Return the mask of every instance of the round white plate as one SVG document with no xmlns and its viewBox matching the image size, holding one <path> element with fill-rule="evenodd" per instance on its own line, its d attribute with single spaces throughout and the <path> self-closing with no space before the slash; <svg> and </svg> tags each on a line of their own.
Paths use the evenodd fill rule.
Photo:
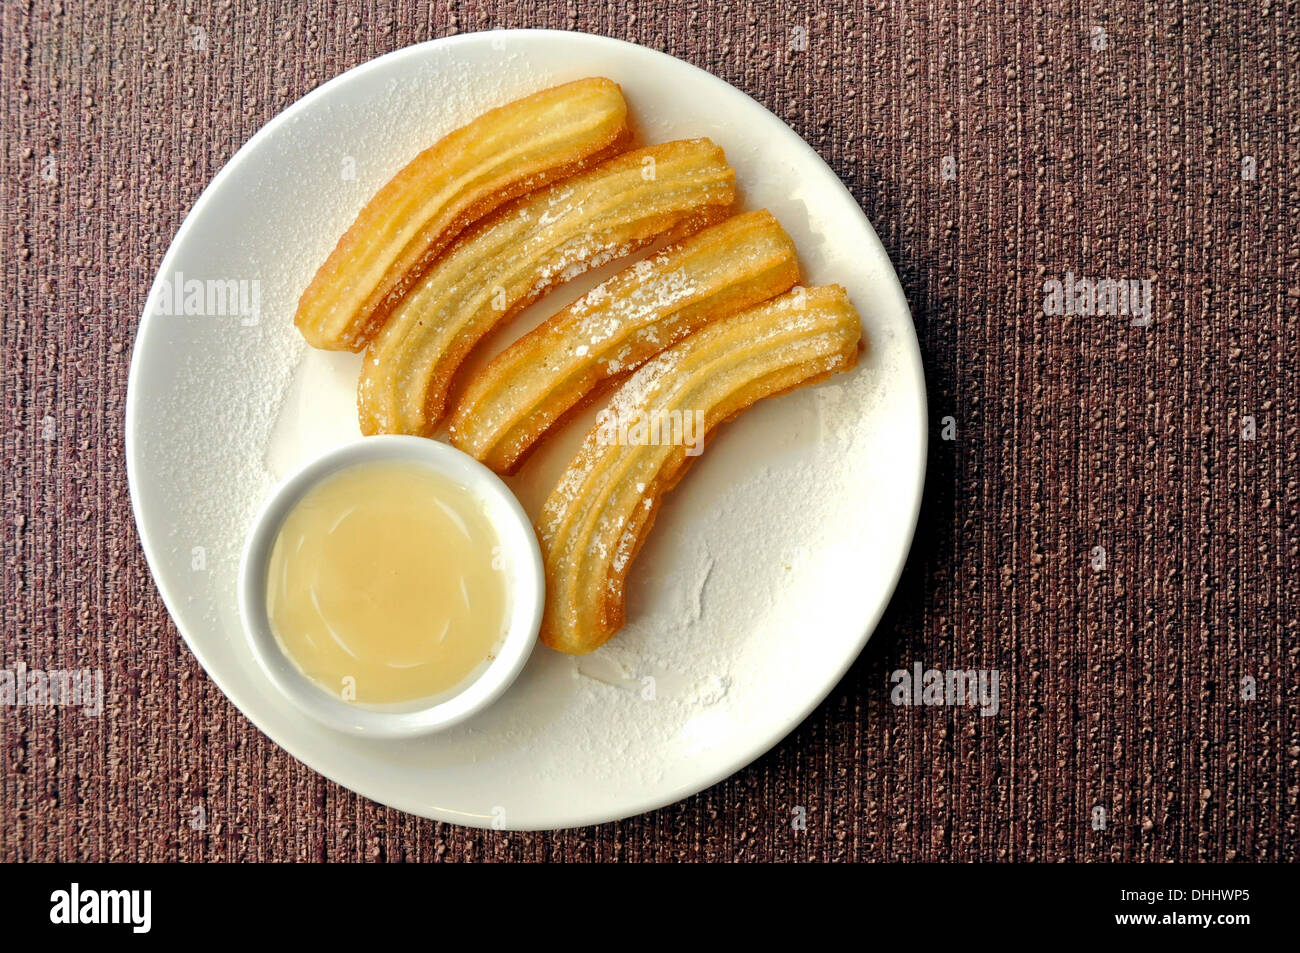
<svg viewBox="0 0 1300 953">
<path fill-rule="evenodd" d="M 127 401 L 126 448 L 132 499 L 144 550 L 168 610 L 197 659 L 234 704 L 281 747 L 325 776 L 383 804 L 440 820 L 510 829 L 550 829 L 604 822 L 670 804 L 721 780 L 763 753 L 801 722 L 847 671 L 877 624 L 904 565 L 920 504 L 926 451 L 924 375 L 910 313 L 888 257 L 856 202 L 821 159 L 779 119 L 726 83 L 670 56 L 616 40 L 567 32 L 508 31 L 457 36 L 408 48 L 367 63 L 320 87 L 270 122 L 241 149 L 200 196 L 164 258 L 136 339 Z M 628 627 L 598 652 L 578 660 L 539 646 L 509 694 L 487 711 L 451 731 L 413 741 L 368 741 L 336 734 L 301 717 L 269 684 L 251 658 L 236 611 L 237 560 L 251 517 L 272 486 L 299 463 L 358 434 L 354 398 L 359 356 L 313 351 L 291 326 L 296 300 L 317 267 L 367 198 L 418 151 L 485 109 L 547 86 L 594 74 L 622 83 L 643 142 L 707 135 L 726 148 L 749 208 L 769 207 L 798 243 L 806 285 L 841 282 L 862 314 L 869 347 L 857 369 L 813 388 L 761 402 L 724 429 L 669 498 L 629 578 Z M 545 445 L 511 483 L 532 516 L 594 417 L 595 408 Z M 553 293 L 493 339 L 480 361 L 617 269 L 613 265 Z"/>
</svg>

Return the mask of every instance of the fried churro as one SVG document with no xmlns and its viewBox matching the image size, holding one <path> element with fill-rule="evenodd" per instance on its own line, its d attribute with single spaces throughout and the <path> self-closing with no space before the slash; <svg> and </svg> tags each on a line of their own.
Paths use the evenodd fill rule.
<svg viewBox="0 0 1300 953">
<path fill-rule="evenodd" d="M 407 293 L 365 353 L 358 394 L 361 432 L 430 435 L 443 414 L 452 377 L 474 345 L 494 327 L 560 283 L 663 237 L 682 238 L 724 218 L 735 198 L 734 173 L 720 148 L 706 139 L 674 141 L 619 155 L 592 169 L 520 199 L 462 237 Z"/>
<path fill-rule="evenodd" d="M 594 651 L 623 626 L 625 613 L 625 582 L 628 569 L 653 523 L 662 496 L 677 483 L 715 428 L 762 398 L 786 392 L 854 366 L 861 343 L 860 319 L 841 286 L 797 290 L 709 325 L 647 362 L 620 387 L 541 509 L 537 525 L 546 567 L 547 599 L 541 638 L 550 647 L 575 655 Z"/>
<path fill-rule="evenodd" d="M 318 348 L 358 351 L 368 343 L 407 288 L 466 227 L 512 199 L 623 150 L 630 139 L 626 104 L 619 86 L 606 78 L 590 78 L 548 89 L 486 113 L 419 154 L 372 197 L 322 265 L 300 299 L 294 322 L 308 341 Z"/>
<path fill-rule="evenodd" d="M 790 289 L 800 279 L 794 244 L 776 219 L 766 210 L 737 215 L 625 269 L 511 345 L 469 382 L 450 419 L 450 442 L 499 472 L 512 473 L 532 447 L 566 414 L 596 394 L 605 381 L 628 374 L 653 356 L 709 323 Z"/>
</svg>

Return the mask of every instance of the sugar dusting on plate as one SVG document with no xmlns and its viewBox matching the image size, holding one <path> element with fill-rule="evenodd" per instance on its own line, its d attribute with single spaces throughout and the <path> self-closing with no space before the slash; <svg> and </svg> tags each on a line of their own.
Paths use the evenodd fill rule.
<svg viewBox="0 0 1300 953">
<path fill-rule="evenodd" d="M 861 541 L 846 544 L 839 529 L 842 507 L 863 495 L 862 481 L 880 473 L 873 409 L 881 400 L 882 367 L 868 364 L 819 387 L 761 403 L 726 428 L 666 503 L 628 578 L 628 626 L 595 654 L 575 659 L 541 647 L 508 696 L 462 727 L 392 749 L 392 758 L 417 759 L 429 771 L 480 763 L 514 764 L 563 791 L 578 783 L 628 790 L 678 776 L 681 766 L 662 756 L 668 744 L 687 761 L 709 762 L 739 723 L 752 724 L 781 693 L 804 698 L 824 673 L 801 655 L 828 631 L 827 613 L 851 584 Z M 485 82 L 440 82 L 432 69 L 390 86 L 360 119 L 360 106 L 320 106 L 290 120 L 290 135 L 273 136 L 239 169 L 242 222 L 212 224 L 215 237 L 238 236 L 204 264 L 210 277 L 248 276 L 262 281 L 260 323 L 246 328 L 235 319 L 171 318 L 148 343 L 184 353 L 167 385 L 142 408 L 152 425 L 140 428 L 141 457 L 163 485 L 175 558 L 187 563 L 193 547 L 205 546 L 208 610 L 232 646 L 240 640 L 233 612 L 234 578 L 246 528 L 274 482 L 304 460 L 357 433 L 353 406 L 357 357 L 311 351 L 291 325 L 297 296 L 366 198 L 415 153 L 474 114 L 555 82 L 506 50 Z M 533 516 L 592 419 L 588 414 L 547 441 L 512 484 Z M 300 168 L 303 194 L 285 194 L 274 169 L 289 162 Z M 340 143 L 336 128 L 371 128 L 373 134 Z M 268 247 L 278 249 L 273 261 L 259 258 Z"/>
<path fill-rule="evenodd" d="M 502 51 L 489 81 L 447 82 L 432 68 L 419 69 L 400 82 L 389 82 L 380 98 L 362 107 L 373 134 L 353 142 L 336 142 L 333 130 L 346 125 L 329 105 L 293 114 L 234 171 L 245 198 L 239 209 L 211 209 L 195 229 L 237 236 L 208 242 L 222 250 L 180 271 L 184 283 L 257 282 L 259 314 L 160 315 L 149 345 L 183 352 L 163 393 L 155 395 L 147 411 L 159 426 L 138 428 L 139 447 L 152 475 L 170 484 L 172 555 L 206 573 L 235 571 L 247 526 L 269 490 L 295 466 L 355 431 L 355 419 L 334 424 L 325 443 L 299 434 L 294 452 L 279 449 L 295 428 L 284 416 L 287 398 L 297 410 L 308 400 L 291 389 L 310 350 L 291 323 L 298 297 L 316 269 L 371 194 L 417 153 L 482 111 L 551 85 L 530 67 L 525 54 Z M 283 165 L 293 164 L 310 192 L 310 202 L 285 193 L 280 185 Z M 351 355 L 315 355 L 311 384 L 317 384 L 322 369 L 339 378 L 338 361 L 357 360 Z M 246 216 L 235 225 L 221 217 L 236 214 Z M 272 258 L 259 252 L 267 247 L 277 250 Z M 220 587 L 214 587 L 212 599 L 224 597 Z"/>
</svg>

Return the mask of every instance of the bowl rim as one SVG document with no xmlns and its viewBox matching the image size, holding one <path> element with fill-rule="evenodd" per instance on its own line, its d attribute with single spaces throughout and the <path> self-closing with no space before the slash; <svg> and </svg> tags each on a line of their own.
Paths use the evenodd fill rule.
<svg viewBox="0 0 1300 953">
<path fill-rule="evenodd" d="M 282 696 L 301 711 L 330 728 L 357 736 L 388 739 L 410 737 L 452 727 L 482 710 L 503 695 L 523 669 L 536 645 L 544 607 L 545 587 L 543 563 L 536 533 L 519 500 L 498 475 L 469 455 L 439 440 L 407 435 L 384 435 L 359 438 L 331 449 L 302 464 L 276 486 L 261 504 L 246 536 L 239 567 L 237 600 L 244 634 L 257 664 Z M 507 561 L 509 607 L 507 632 L 495 657 L 451 695 L 423 705 L 417 702 L 388 706 L 355 704 L 336 697 L 305 674 L 285 652 L 273 632 L 266 609 L 266 567 L 276 538 L 286 516 L 308 491 L 341 470 L 385 460 L 422 464 L 448 477 L 483 499 Z"/>
</svg>

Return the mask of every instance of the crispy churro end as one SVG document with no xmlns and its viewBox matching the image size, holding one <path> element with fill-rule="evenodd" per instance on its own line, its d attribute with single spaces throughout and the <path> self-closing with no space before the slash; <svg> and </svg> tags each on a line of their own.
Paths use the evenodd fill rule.
<svg viewBox="0 0 1300 953">
<path fill-rule="evenodd" d="M 618 84 L 604 77 L 591 77 L 547 89 L 486 112 L 419 153 L 371 197 L 312 278 L 299 301 L 294 323 L 312 346 L 328 350 L 360 351 L 385 323 L 397 297 L 434 262 L 460 233 L 513 198 L 623 151 L 631 141 L 627 103 Z M 539 143 L 550 144 L 548 149 L 538 152 Z"/>
</svg>

